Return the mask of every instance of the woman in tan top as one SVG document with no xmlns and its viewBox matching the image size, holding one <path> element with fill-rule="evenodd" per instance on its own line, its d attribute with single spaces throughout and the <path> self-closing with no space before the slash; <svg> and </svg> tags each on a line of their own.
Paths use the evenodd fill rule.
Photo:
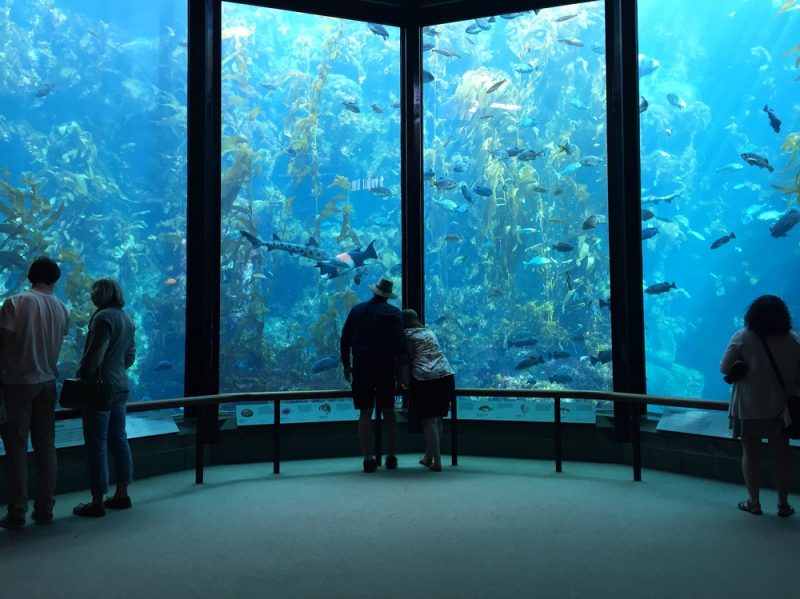
<svg viewBox="0 0 800 599">
<path fill-rule="evenodd" d="M 761 438 L 767 438 L 774 456 L 775 468 L 775 483 L 778 496 L 778 516 L 789 517 L 795 512 L 788 501 L 791 472 L 789 441 L 785 428 L 790 422 L 786 405 L 786 393 L 780 383 L 767 351 L 768 346 L 787 391 L 797 392 L 800 387 L 800 343 L 791 331 L 791 318 L 785 303 L 774 295 L 764 295 L 752 302 L 745 315 L 745 327 L 734 334 L 720 363 L 720 370 L 729 377 L 736 372 L 729 413 L 731 427 L 735 438 L 741 438 L 743 451 L 742 470 L 749 495 L 748 499 L 738 504 L 739 509 L 755 515 L 762 515 L 759 494 L 762 447 Z"/>
</svg>

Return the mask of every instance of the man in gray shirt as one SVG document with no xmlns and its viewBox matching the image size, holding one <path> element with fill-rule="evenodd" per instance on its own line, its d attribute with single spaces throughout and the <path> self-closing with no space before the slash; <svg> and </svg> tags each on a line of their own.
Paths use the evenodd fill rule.
<svg viewBox="0 0 800 599">
<path fill-rule="evenodd" d="M 32 518 L 38 523 L 46 523 L 52 520 L 57 467 L 55 445 L 56 366 L 62 343 L 69 326 L 69 312 L 65 305 L 52 294 L 61 273 L 60 268 L 51 258 L 41 257 L 35 260 L 29 269 L 28 278 L 32 285 L 31 290 L 6 299 L 0 310 L 0 375 L 7 414 L 7 422 L 0 425 L 0 434 L 5 448 L 8 480 L 8 512 L 0 522 L 1 527 L 12 529 L 24 526 L 28 503 L 27 447 L 29 434 L 33 445 L 38 478 Z"/>
</svg>

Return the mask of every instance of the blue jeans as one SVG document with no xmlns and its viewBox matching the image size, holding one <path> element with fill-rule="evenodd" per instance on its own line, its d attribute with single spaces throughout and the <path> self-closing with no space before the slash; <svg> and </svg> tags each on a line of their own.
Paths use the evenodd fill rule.
<svg viewBox="0 0 800 599">
<path fill-rule="evenodd" d="M 109 450 L 114 460 L 116 485 L 128 485 L 133 479 L 133 463 L 125 428 L 127 393 L 117 393 L 109 411 L 84 411 L 82 416 L 84 437 L 91 490 L 93 497 L 107 493 L 109 486 L 108 455 Z"/>
</svg>

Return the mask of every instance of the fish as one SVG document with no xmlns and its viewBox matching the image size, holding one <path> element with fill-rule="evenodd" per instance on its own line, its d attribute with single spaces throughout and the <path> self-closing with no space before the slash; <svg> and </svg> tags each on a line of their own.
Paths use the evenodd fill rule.
<svg viewBox="0 0 800 599">
<path fill-rule="evenodd" d="M 780 133 L 780 130 L 782 121 L 780 120 L 772 109 L 769 109 L 766 103 L 762 111 L 766 112 L 769 118 L 770 125 L 776 133 Z"/>
<path fill-rule="evenodd" d="M 535 67 L 527 63 L 516 63 L 512 64 L 512 70 L 518 73 L 523 74 L 528 74 L 534 71 Z"/>
<path fill-rule="evenodd" d="M 368 27 L 371 32 L 384 38 L 384 40 L 388 40 L 389 36 L 389 33 L 383 25 L 374 23 L 367 23 Z"/>
<path fill-rule="evenodd" d="M 465 33 L 472 35 L 479 33 L 484 30 L 484 29 L 477 24 L 478 23 L 474 23 L 470 25 L 465 29 Z"/>
<path fill-rule="evenodd" d="M 464 173 L 468 170 L 468 166 L 466 163 L 462 162 L 455 162 L 452 166 L 454 172 L 460 173 Z"/>
<path fill-rule="evenodd" d="M 372 111 L 379 114 L 384 112 L 382 108 L 379 108 L 381 107 L 374 103 L 371 105 Z"/>
<path fill-rule="evenodd" d="M 655 72 L 660 66 L 659 60 L 652 59 L 641 53 L 638 56 L 638 74 L 640 78 L 646 76 Z"/>
<path fill-rule="evenodd" d="M 580 158 L 580 163 L 582 166 L 589 167 L 595 166 L 601 163 L 604 160 L 600 157 L 592 155 L 588 155 Z"/>
<path fill-rule="evenodd" d="M 579 98 L 575 97 L 574 97 L 570 99 L 570 104 L 575 107 L 582 110 L 588 110 L 589 106 Z"/>
<path fill-rule="evenodd" d="M 507 20 L 511 20 L 524 16 L 525 12 L 514 12 L 510 13 L 507 13 L 499 15 L 502 18 Z M 538 9 L 534 9 L 536 13 L 538 13 Z"/>
<path fill-rule="evenodd" d="M 430 72 L 425 69 L 422 69 L 422 82 L 425 83 L 429 83 L 435 80 L 435 76 Z"/>
<path fill-rule="evenodd" d="M 604 54 L 606 50 L 605 46 L 603 44 L 593 43 L 591 46 L 591 50 L 599 54 Z"/>
<path fill-rule="evenodd" d="M 719 167 L 716 170 L 717 173 L 728 171 L 735 171 L 743 169 L 745 167 L 739 163 L 735 163 L 731 162 Z"/>
<path fill-rule="evenodd" d="M 348 111 L 355 113 L 360 113 L 360 109 L 356 102 L 350 101 L 342 101 L 342 103 Z"/>
<path fill-rule="evenodd" d="M 324 403 L 318 407 L 318 410 L 322 412 L 327 415 L 331 413 L 332 409 L 330 404 L 326 403 Z"/>
<path fill-rule="evenodd" d="M 611 302 L 610 297 L 607 301 L 601 298 L 598 300 L 598 304 L 599 308 L 611 308 Z"/>
<path fill-rule="evenodd" d="M 448 234 L 444 236 L 445 241 L 452 242 L 459 242 L 463 241 L 463 236 L 456 234 Z"/>
<path fill-rule="evenodd" d="M 340 359 L 336 357 L 330 356 L 316 360 L 312 365 L 310 370 L 314 373 L 318 373 L 334 368 L 340 364 Z"/>
<path fill-rule="evenodd" d="M 431 51 L 435 47 L 435 43 L 433 42 L 423 42 L 421 46 L 421 48 L 422 52 Z"/>
<path fill-rule="evenodd" d="M 439 48 L 437 47 L 430 50 L 434 53 L 436 53 L 446 57 L 455 58 L 462 58 L 462 56 L 457 52 L 453 50 L 449 49 Z"/>
<path fill-rule="evenodd" d="M 530 266 L 543 266 L 555 263 L 555 261 L 548 257 L 542 256 L 536 256 L 528 260 L 523 262 L 523 265 Z"/>
<path fill-rule="evenodd" d="M 558 384 L 567 384 L 573 381 L 573 377 L 567 374 L 558 373 L 551 376 L 548 380 L 553 383 Z"/>
<path fill-rule="evenodd" d="M 252 244 L 253 248 L 265 247 L 270 251 L 283 251 L 291 255 L 295 255 L 315 261 L 315 266 L 320 268 L 320 273 L 323 277 L 332 278 L 345 272 L 362 266 L 367 259 L 378 259 L 374 247 L 374 239 L 364 251 L 359 247 L 348 252 L 344 252 L 337 255 L 332 255 L 321 249 L 315 239 L 312 236 L 307 244 L 301 244 L 282 241 L 277 235 L 273 233 L 273 240 L 268 242 L 262 241 L 255 236 L 240 229 L 240 234 Z"/>
<path fill-rule="evenodd" d="M 574 248 L 574 246 L 564 241 L 560 241 L 550 246 L 553 250 L 564 253 L 572 251 Z"/>
<path fill-rule="evenodd" d="M 777 222 L 770 226 L 770 234 L 774 237 L 785 237 L 788 232 L 800 221 L 800 211 L 793 209 L 791 209 L 780 217 Z"/>
<path fill-rule="evenodd" d="M 554 351 L 548 351 L 547 354 L 551 360 L 558 359 L 566 359 L 572 356 L 570 352 L 563 350 L 556 350 Z"/>
<path fill-rule="evenodd" d="M 18 252 L 14 251 L 2 250 L 0 253 L 0 267 L 4 268 L 17 270 L 26 268 L 28 265 L 28 261 L 23 258 Z"/>
<path fill-rule="evenodd" d="M 544 364 L 545 362 L 544 358 L 540 355 L 536 356 L 530 355 L 524 358 L 515 365 L 515 370 L 523 370 L 531 367 L 537 365 Z"/>
<path fill-rule="evenodd" d="M 641 213 L 642 217 L 642 221 L 644 222 L 653 218 L 655 215 L 651 210 L 647 209 L 643 209 Z"/>
<path fill-rule="evenodd" d="M 545 153 L 544 150 L 537 151 L 531 150 L 523 150 L 516 156 L 518 160 L 523 161 L 530 161 L 534 160 L 538 157 L 544 156 Z"/>
<path fill-rule="evenodd" d="M 171 369 L 174 365 L 173 361 L 163 360 L 155 364 L 154 370 L 159 372 L 164 371 Z"/>
<path fill-rule="evenodd" d="M 474 187 L 472 191 L 478 195 L 485 197 L 490 197 L 493 193 L 491 188 L 484 186 L 479 185 Z"/>
<path fill-rule="evenodd" d="M 580 40 L 576 38 L 561 38 L 557 40 L 557 41 L 566 45 L 577 47 L 583 47 L 584 43 Z"/>
<path fill-rule="evenodd" d="M 645 112 L 648 108 L 649 104 L 645 97 L 641 95 L 641 100 L 639 104 L 639 113 L 641 113 Z"/>
<path fill-rule="evenodd" d="M 646 240 L 651 238 L 660 232 L 657 227 L 647 227 L 642 230 L 642 240 Z"/>
<path fill-rule="evenodd" d="M 54 90 L 55 84 L 48 83 L 44 83 L 37 88 L 35 93 L 35 97 L 42 98 L 48 95 Z"/>
<path fill-rule="evenodd" d="M 563 22 L 569 20 L 578 16 L 578 13 L 573 13 L 565 15 L 564 15 L 554 19 L 554 22 Z"/>
<path fill-rule="evenodd" d="M 742 153 L 740 155 L 743 160 L 752 166 L 755 166 L 759 168 L 766 168 L 770 173 L 774 171 L 774 168 L 769 164 L 768 159 L 764 157 L 754 153 Z"/>
<path fill-rule="evenodd" d="M 582 230 L 587 230 L 595 228 L 602 220 L 597 215 L 591 215 L 585 219 L 582 225 Z"/>
<path fill-rule="evenodd" d="M 377 186 L 369 189 L 368 191 L 373 194 L 379 197 L 386 197 L 391 196 L 392 192 L 389 188 L 382 186 Z"/>
<path fill-rule="evenodd" d="M 657 204 L 661 202 L 671 203 L 673 199 L 680 196 L 679 192 L 674 193 L 662 196 L 648 196 L 642 199 L 642 204 Z"/>
<path fill-rule="evenodd" d="M 663 282 L 651 285 L 645 289 L 645 293 L 652 295 L 662 294 L 677 288 L 675 282 L 670 283 L 668 282 Z"/>
<path fill-rule="evenodd" d="M 473 203 L 475 201 L 474 200 L 470 191 L 468 187 L 464 184 L 462 184 L 460 189 L 463 196 L 469 203 Z"/>
<path fill-rule="evenodd" d="M 475 24 L 479 27 L 484 30 L 489 30 L 491 27 L 489 20 L 488 20 L 484 18 L 476 18 L 475 20 Z"/>
<path fill-rule="evenodd" d="M 490 406 L 486 405 L 483 405 L 479 406 L 478 410 L 484 413 L 488 413 L 488 412 L 492 411 L 493 408 Z"/>
<path fill-rule="evenodd" d="M 450 178 L 441 178 L 433 182 L 433 186 L 440 190 L 447 190 L 454 189 L 458 184 L 456 181 Z"/>
<path fill-rule="evenodd" d="M 522 347 L 535 345 L 539 343 L 538 339 L 534 337 L 533 333 L 525 330 L 521 330 L 516 332 L 509 336 L 507 343 L 508 347 Z"/>
<path fill-rule="evenodd" d="M 605 364 L 612 361 L 612 350 L 610 349 L 600 350 L 596 356 L 589 356 L 589 360 L 592 365 L 595 365 L 599 363 Z"/>
<path fill-rule="evenodd" d="M 680 109 L 684 109 L 687 105 L 686 101 L 675 94 L 671 93 L 667 95 L 667 99 L 670 104 Z"/>
<path fill-rule="evenodd" d="M 731 233 L 720 238 L 714 241 L 710 246 L 712 250 L 720 247 L 728 243 L 728 242 L 736 237 L 732 231 Z"/>
<path fill-rule="evenodd" d="M 777 210 L 768 210 L 758 214 L 757 219 L 763 221 L 778 220 L 784 213 Z"/>
<path fill-rule="evenodd" d="M 577 150 L 577 146 L 575 144 L 568 142 L 563 143 L 565 144 L 558 144 L 561 153 L 568 155 L 572 155 L 575 150 Z"/>
<path fill-rule="evenodd" d="M 574 172 L 581 168 L 581 164 L 579 160 L 568 165 L 558 173 L 559 176 L 563 176 Z"/>
<path fill-rule="evenodd" d="M 495 91 L 500 87 L 508 81 L 506 79 L 502 79 L 494 83 L 488 88 L 487 87 L 486 92 L 487 94 L 491 93 Z"/>
</svg>

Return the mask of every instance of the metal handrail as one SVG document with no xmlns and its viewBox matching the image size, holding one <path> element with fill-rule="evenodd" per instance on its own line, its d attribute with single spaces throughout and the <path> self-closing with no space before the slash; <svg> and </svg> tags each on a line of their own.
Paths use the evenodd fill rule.
<svg viewBox="0 0 800 599">
<path fill-rule="evenodd" d="M 562 472 L 561 400 L 565 399 L 621 402 L 639 405 L 647 404 L 721 411 L 728 411 L 728 401 L 696 399 L 628 393 L 585 390 L 559 389 L 548 390 L 514 389 L 458 388 L 455 393 L 456 397 L 509 397 L 549 399 L 554 400 L 554 435 L 556 472 Z M 280 470 L 281 401 L 352 398 L 352 390 L 308 390 L 302 391 L 258 392 L 219 394 L 128 403 L 125 409 L 129 414 L 175 408 L 199 407 L 229 403 L 252 403 L 274 401 L 273 450 L 273 473 L 278 474 Z M 641 456 L 640 421 L 638 410 L 633 410 L 632 423 L 633 468 L 635 481 L 641 481 Z M 204 443 L 199 425 L 196 432 L 196 484 L 202 484 L 204 472 Z M 451 408 L 451 457 L 453 465 L 457 465 L 457 402 L 453 401 Z M 80 411 L 71 409 L 58 409 L 55 415 L 57 420 L 80 418 Z M 377 457 L 380 461 L 380 410 L 376 410 L 376 427 Z"/>
</svg>

